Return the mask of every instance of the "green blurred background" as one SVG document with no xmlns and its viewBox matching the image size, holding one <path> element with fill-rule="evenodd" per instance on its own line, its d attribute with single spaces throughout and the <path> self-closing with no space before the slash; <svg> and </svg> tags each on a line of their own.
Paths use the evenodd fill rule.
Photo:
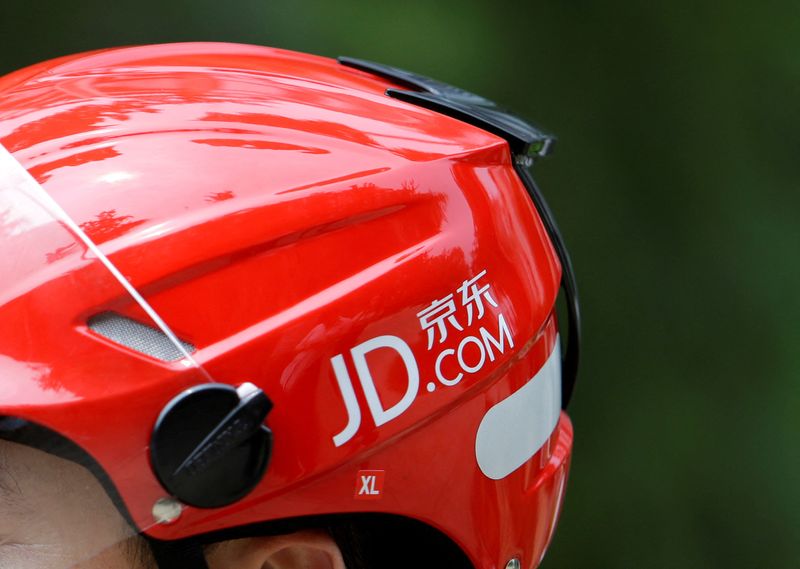
<svg viewBox="0 0 800 569">
<path fill-rule="evenodd" d="M 579 384 L 570 410 L 576 429 L 573 471 L 560 526 L 542 568 L 784 568 L 800 566 L 800 388 L 799 311 L 800 161 L 800 10 L 799 2 L 766 0 L 759 2 L 636 1 L 440 2 L 413 0 L 392 3 L 308 0 L 274 2 L 201 0 L 117 2 L 14 2 L 0 2 L 0 74 L 56 55 L 120 44 L 196 40 L 222 40 L 271 45 L 332 56 L 346 54 L 408 68 L 481 93 L 521 112 L 560 138 L 556 155 L 536 165 L 535 173 L 557 215 L 577 269 L 583 304 L 585 350 Z"/>
</svg>

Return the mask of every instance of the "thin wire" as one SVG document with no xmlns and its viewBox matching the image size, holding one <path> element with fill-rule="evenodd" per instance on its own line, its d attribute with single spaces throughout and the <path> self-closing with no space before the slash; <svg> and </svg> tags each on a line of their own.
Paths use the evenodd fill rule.
<svg viewBox="0 0 800 569">
<path fill-rule="evenodd" d="M 101 262 L 174 345 L 179 351 L 188 365 L 199 369 L 210 382 L 214 381 L 204 368 L 199 365 L 181 343 L 166 323 L 145 299 L 89 237 L 82 229 L 67 213 L 45 190 L 9 151 L 0 142 L 0 173 L 7 172 L 17 177 L 22 184 L 22 189 L 28 193 L 43 209 L 49 213 L 58 221 L 64 224 Z"/>
</svg>

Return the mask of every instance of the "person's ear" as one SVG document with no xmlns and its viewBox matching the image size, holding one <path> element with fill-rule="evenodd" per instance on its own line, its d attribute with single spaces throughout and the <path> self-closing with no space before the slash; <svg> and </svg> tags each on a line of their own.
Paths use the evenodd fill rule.
<svg viewBox="0 0 800 569">
<path fill-rule="evenodd" d="M 207 554 L 210 569 L 346 569 L 341 553 L 336 543 L 327 532 L 316 530 L 307 530 L 290 534 L 277 536 L 268 536 L 228 541 L 212 547 Z"/>
</svg>

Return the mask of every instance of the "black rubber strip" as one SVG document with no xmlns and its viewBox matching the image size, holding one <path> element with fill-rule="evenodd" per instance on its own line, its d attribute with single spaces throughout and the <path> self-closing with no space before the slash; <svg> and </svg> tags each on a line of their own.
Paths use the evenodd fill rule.
<svg viewBox="0 0 800 569">
<path fill-rule="evenodd" d="M 195 539 L 190 538 L 172 541 L 160 541 L 145 535 L 143 536 L 150 546 L 152 552 L 159 569 L 209 569 L 201 542 Z"/>
<path fill-rule="evenodd" d="M 551 210 L 526 166 L 519 164 L 515 164 L 515 169 L 522 180 L 547 230 L 562 266 L 561 288 L 564 292 L 566 302 L 568 325 L 566 344 L 562 361 L 562 408 L 566 409 L 572 396 L 576 382 L 580 355 L 581 335 L 581 321 L 579 299 L 575 274 L 569 253 Z"/>
</svg>

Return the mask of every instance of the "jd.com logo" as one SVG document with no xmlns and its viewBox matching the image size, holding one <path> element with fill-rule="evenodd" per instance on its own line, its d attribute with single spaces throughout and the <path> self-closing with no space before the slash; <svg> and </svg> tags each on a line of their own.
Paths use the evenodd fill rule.
<svg viewBox="0 0 800 569">
<path fill-rule="evenodd" d="M 418 395 L 420 382 L 420 372 L 415 356 L 408 344 L 401 338 L 391 335 L 383 335 L 368 340 L 352 348 L 350 354 L 374 422 L 378 427 L 398 417 L 412 405 Z M 422 330 L 427 332 L 427 347 L 430 352 L 435 346 L 443 344 L 448 337 L 448 328 L 463 333 L 464 328 L 459 321 L 466 322 L 467 327 L 482 319 L 487 312 L 485 305 L 499 306 L 491 295 L 489 284 L 480 285 L 479 280 L 487 275 L 485 269 L 473 278 L 465 280 L 457 290 L 461 311 L 457 307 L 454 292 L 434 302 L 417 314 Z M 434 374 L 440 384 L 448 388 L 459 384 L 465 376 L 478 373 L 488 361 L 492 362 L 508 348 L 514 347 L 511 331 L 502 314 L 498 312 L 494 334 L 481 324 L 476 335 L 468 335 L 461 338 L 456 348 L 441 349 L 435 359 Z M 392 406 L 384 409 L 366 359 L 367 354 L 380 348 L 393 350 L 402 360 L 407 372 L 407 388 L 402 398 Z M 333 437 L 334 444 L 338 447 L 349 441 L 357 432 L 361 424 L 361 411 L 343 354 L 339 354 L 330 359 L 348 416 L 348 422 L 345 428 Z M 430 381 L 425 388 L 430 392 L 436 390 L 436 382 Z M 442 369 L 449 365 L 450 375 L 446 376 Z"/>
</svg>

